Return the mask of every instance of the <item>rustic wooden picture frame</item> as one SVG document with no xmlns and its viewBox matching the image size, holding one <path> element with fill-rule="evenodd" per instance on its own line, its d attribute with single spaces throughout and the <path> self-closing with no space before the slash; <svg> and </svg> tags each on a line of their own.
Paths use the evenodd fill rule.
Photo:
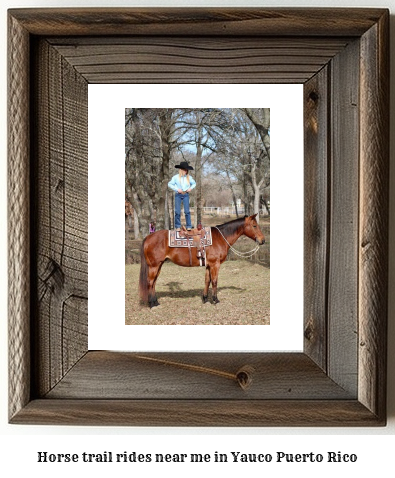
<svg viewBox="0 0 395 478">
<path fill-rule="evenodd" d="M 34 424 L 194 426 L 380 426 L 386 424 L 386 355 L 389 133 L 389 12 L 381 9 L 17 9 L 9 11 L 9 419 L 11 423 Z M 87 233 L 87 85 L 94 82 L 105 83 L 137 82 L 278 83 L 304 83 L 305 177 L 305 274 L 304 353 L 124 353 L 87 350 L 88 245 Z"/>
</svg>

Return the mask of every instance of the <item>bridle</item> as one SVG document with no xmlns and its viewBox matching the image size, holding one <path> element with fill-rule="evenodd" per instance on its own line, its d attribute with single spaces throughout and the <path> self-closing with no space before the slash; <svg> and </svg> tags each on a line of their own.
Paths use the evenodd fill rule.
<svg viewBox="0 0 395 478">
<path fill-rule="evenodd" d="M 232 251 L 233 252 L 240 257 L 244 258 L 248 258 L 255 254 L 259 249 L 259 245 L 257 235 L 255 237 L 255 241 L 257 244 L 253 250 L 246 252 L 242 252 L 238 251 L 231 246 L 225 237 L 222 233 L 217 226 L 214 226 L 219 232 Z"/>
</svg>

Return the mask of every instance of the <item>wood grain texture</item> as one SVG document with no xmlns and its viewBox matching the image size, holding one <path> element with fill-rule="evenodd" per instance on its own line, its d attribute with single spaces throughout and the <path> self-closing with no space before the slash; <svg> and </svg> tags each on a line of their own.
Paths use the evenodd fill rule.
<svg viewBox="0 0 395 478">
<path fill-rule="evenodd" d="M 331 70 L 331 155 L 330 159 L 331 167 L 330 251 L 328 286 L 328 373 L 337 383 L 353 393 L 357 394 L 357 340 L 358 288 L 358 234 L 359 208 L 358 201 L 359 189 L 358 185 L 359 137 L 359 41 L 352 42 L 333 59 Z"/>
<path fill-rule="evenodd" d="M 276 353 L 234 353 L 230 354 L 220 353 L 122 353 L 89 351 L 62 380 L 62 381 L 47 394 L 45 398 L 112 399 L 241 399 L 245 400 L 268 399 L 288 400 L 293 399 L 350 399 L 354 397 L 335 383 L 305 354 L 290 353 L 286 354 Z M 240 386 L 236 376 L 244 370 L 250 377 L 250 385 L 245 388 Z"/>
<path fill-rule="evenodd" d="M 29 35 L 22 26 L 12 18 L 9 18 L 8 26 L 9 30 L 8 53 L 9 57 L 8 70 L 8 133 L 9 137 L 8 150 L 8 241 L 9 245 L 8 256 L 8 301 L 9 313 L 8 320 L 9 342 L 8 350 L 9 362 L 9 416 L 11 417 L 28 403 L 30 396 L 30 273 L 30 210 L 29 129 L 29 77 L 27 67 L 29 59 Z"/>
<path fill-rule="evenodd" d="M 37 145 L 34 152 L 35 162 L 36 186 L 33 201 L 36 213 L 34 254 L 37 270 L 37 280 L 34 301 L 36 313 L 36 342 L 38 346 L 34 353 L 36 376 L 34 393 L 41 395 L 53 387 L 87 350 L 88 247 L 87 194 L 88 190 L 87 103 L 87 85 L 84 79 L 43 39 L 35 44 L 35 76 L 37 80 L 32 133 Z"/>
<path fill-rule="evenodd" d="M 327 311 L 328 303 L 327 290 L 329 259 L 329 239 L 330 229 L 329 216 L 331 195 L 329 187 L 330 167 L 329 155 L 330 151 L 329 125 L 330 99 L 329 85 L 330 65 L 323 68 L 304 85 L 304 232 L 305 236 L 304 241 L 304 350 L 323 370 L 327 371 Z"/>
<path fill-rule="evenodd" d="M 333 58 L 351 40 L 344 38 L 335 39 L 329 42 L 325 39 L 316 38 L 313 42 L 304 39 L 270 38 L 264 39 L 229 37 L 223 38 L 131 37 L 120 37 L 115 39 L 95 37 L 82 38 L 78 37 L 66 40 L 55 38 L 50 40 L 53 47 L 90 83 L 139 83 L 194 82 L 227 83 L 231 82 L 252 83 L 304 83 Z"/>
<path fill-rule="evenodd" d="M 69 400 L 33 400 L 13 419 L 11 423 L 56 425 L 115 426 L 166 426 L 171 425 L 181 427 L 193 426 L 206 427 L 260 427 L 265 426 L 288 427 L 305 427 L 312 426 L 333 427 L 356 427 L 383 426 L 384 422 L 380 421 L 356 400 L 282 400 L 256 400 L 250 401 L 236 400 Z"/>
<path fill-rule="evenodd" d="M 349 426 L 377 426 L 385 424 L 385 363 L 387 276 L 388 194 L 388 11 L 380 9 L 301 10 L 297 9 L 183 9 L 179 10 L 127 9 L 24 9 L 10 11 L 9 72 L 10 302 L 10 422 L 21 423 L 116 425 Z M 122 81 L 211 82 L 305 82 L 305 110 L 307 186 L 310 205 L 306 210 L 307 270 L 305 304 L 305 354 L 230 354 L 151 356 L 87 351 L 87 82 Z M 31 331 L 33 350 L 28 346 Z"/>
<path fill-rule="evenodd" d="M 275 9 L 265 8 L 150 8 L 77 8 L 49 9 L 13 9 L 9 11 L 27 30 L 36 35 L 151 35 L 244 36 L 327 36 L 332 37 L 348 35 L 359 36 L 375 24 L 385 9 L 315 8 L 279 8 Z"/>
<path fill-rule="evenodd" d="M 385 394 L 386 390 L 386 352 L 387 348 L 386 337 L 388 286 L 388 212 L 389 188 L 389 14 L 383 16 L 377 24 L 362 36 L 361 43 L 361 121 L 360 144 L 361 155 L 360 166 L 360 201 L 361 217 L 359 229 L 359 399 L 365 406 L 379 417 L 384 417 L 386 408 Z"/>
</svg>

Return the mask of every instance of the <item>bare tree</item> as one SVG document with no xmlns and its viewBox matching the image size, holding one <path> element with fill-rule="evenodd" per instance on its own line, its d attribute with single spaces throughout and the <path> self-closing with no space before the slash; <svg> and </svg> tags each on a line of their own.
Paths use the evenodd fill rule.
<svg viewBox="0 0 395 478">
<path fill-rule="evenodd" d="M 253 191 L 253 212 L 259 214 L 261 199 L 264 189 L 270 185 L 270 110 L 261 108 L 259 109 L 241 109 L 243 116 L 250 121 L 244 121 L 242 116 L 235 114 L 235 118 L 240 123 L 237 129 L 239 141 L 239 147 L 243 160 L 243 171 L 247 176 Z M 246 190 L 246 181 L 244 181 L 244 187 Z"/>
<path fill-rule="evenodd" d="M 229 109 L 225 111 L 229 120 L 224 123 L 225 127 L 221 130 L 221 134 L 216 143 L 216 162 L 215 169 L 216 173 L 222 175 L 233 193 L 234 203 L 237 204 L 234 184 L 240 184 L 246 214 L 250 214 L 250 201 L 253 197 L 253 213 L 259 213 L 261 196 L 270 183 L 270 140 L 269 131 L 270 111 L 261 109 Z"/>
<path fill-rule="evenodd" d="M 127 109 L 125 118 L 126 122 L 125 127 L 125 186 L 126 192 L 139 219 L 140 232 L 144 235 L 148 234 L 149 230 L 148 226 L 151 216 L 150 211 L 152 208 L 152 198 L 156 193 L 153 177 L 155 173 L 154 168 L 155 162 L 151 160 L 155 150 L 152 131 L 147 126 L 146 117 L 150 115 L 150 111 L 141 109 Z M 146 158 L 151 158 L 150 162 Z"/>
<path fill-rule="evenodd" d="M 142 235 L 146 234 L 148 230 L 148 223 L 155 217 L 158 230 L 168 226 L 168 218 L 166 198 L 168 194 L 169 169 L 172 152 L 181 145 L 185 133 L 185 126 L 180 124 L 180 117 L 184 114 L 182 109 L 126 109 L 126 125 L 125 178 L 128 186 L 134 194 L 135 208 L 138 212 Z"/>
<path fill-rule="evenodd" d="M 237 196 L 242 196 L 245 206 L 245 211 L 249 213 L 250 202 L 252 197 L 254 212 L 258 212 L 263 198 L 267 202 L 270 183 L 270 109 L 219 109 L 211 108 L 189 109 L 132 109 L 125 110 L 125 188 L 139 221 L 140 231 L 143 236 L 148 233 L 148 223 L 155 217 L 158 229 L 169 228 L 171 224 L 170 213 L 173 199 L 167 185 L 170 178 L 170 169 L 180 157 L 194 165 L 194 175 L 197 185 L 193 195 L 196 223 L 202 220 L 202 180 L 204 168 L 209 164 L 211 172 L 221 178 L 220 185 L 230 189 L 234 203 L 237 208 Z"/>
<path fill-rule="evenodd" d="M 186 110 L 181 122 L 184 126 L 185 130 L 186 144 L 195 151 L 194 165 L 195 169 L 194 175 L 196 182 L 194 207 L 195 213 L 195 222 L 198 223 L 202 221 L 202 174 L 205 163 L 209 160 L 211 155 L 216 152 L 219 135 L 227 121 L 227 117 L 223 109 L 206 108 L 196 109 Z"/>
</svg>

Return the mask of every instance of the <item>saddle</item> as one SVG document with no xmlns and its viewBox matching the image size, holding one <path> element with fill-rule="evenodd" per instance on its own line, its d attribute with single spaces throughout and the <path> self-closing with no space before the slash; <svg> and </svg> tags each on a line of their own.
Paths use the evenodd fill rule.
<svg viewBox="0 0 395 478">
<path fill-rule="evenodd" d="M 199 260 L 201 266 L 205 266 L 205 245 L 203 240 L 202 242 L 202 235 L 204 238 L 205 232 L 205 228 L 195 228 L 188 231 L 183 225 L 179 233 L 180 237 L 185 237 L 188 241 L 188 247 L 190 263 L 190 266 L 192 266 L 192 256 L 191 247 L 195 247 L 196 247 L 197 257 Z M 192 246 L 189 240 L 192 239 Z"/>
</svg>

